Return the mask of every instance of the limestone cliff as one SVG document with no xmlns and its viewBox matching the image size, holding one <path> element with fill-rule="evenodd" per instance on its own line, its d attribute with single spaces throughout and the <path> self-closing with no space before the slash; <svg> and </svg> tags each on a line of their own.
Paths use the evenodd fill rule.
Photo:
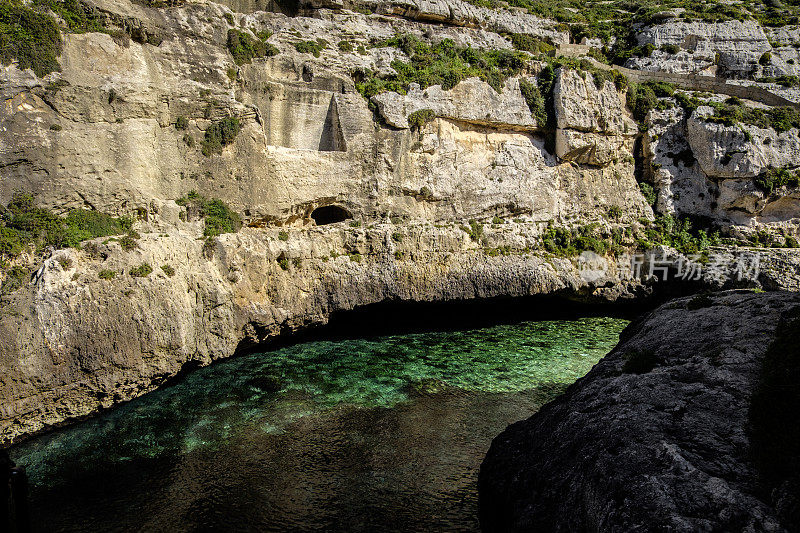
<svg viewBox="0 0 800 533">
<path fill-rule="evenodd" d="M 83 0 L 74 14 L 59 4 L 30 4 L 33 10 L 56 21 L 62 45 L 55 69 L 21 68 L 21 59 L 4 57 L 0 73 L 0 204 L 8 204 L 18 190 L 34 195 L 37 206 L 61 215 L 78 208 L 133 217 L 138 237 L 88 240 L 81 249 L 30 248 L 4 260 L 0 280 L 14 269 L 22 288 L 0 296 L 0 435 L 7 440 L 142 394 L 190 364 L 206 364 L 249 344 L 327 320 L 330 313 L 388 299 L 443 300 L 552 293 L 603 300 L 640 297 L 653 291 L 648 274 L 619 272 L 625 254 L 661 245 L 673 267 L 695 252 L 741 255 L 712 231 L 735 240 L 766 232 L 777 246 L 797 244 L 797 182 L 759 190 L 761 175 L 775 166 L 794 171 L 797 125 L 784 130 L 710 123 L 706 110 L 685 111 L 674 103 L 693 88 L 634 102 L 635 81 L 593 60 L 566 60 L 575 53 L 596 56 L 611 43 L 578 45 L 564 26 L 530 12 L 499 6 L 477 6 L 460 0 L 381 2 L 173 1 Z M 693 46 L 698 60 L 722 53 L 729 78 L 749 75 L 772 44 L 760 25 L 748 24 L 649 26 L 637 29 L 641 44 Z M 708 287 L 739 286 L 797 289 L 797 253 L 765 249 L 762 276 L 741 281 L 731 269 L 696 281 Z M 239 233 L 207 234 L 197 212 L 184 201 L 192 191 L 230 206 L 245 223 Z M 673 234 L 672 217 L 705 215 L 716 227 Z M 643 76 L 658 75 L 648 63 L 628 61 Z M 653 186 L 657 201 L 642 194 Z M 587 264 L 600 274 L 585 276 Z"/>
</svg>

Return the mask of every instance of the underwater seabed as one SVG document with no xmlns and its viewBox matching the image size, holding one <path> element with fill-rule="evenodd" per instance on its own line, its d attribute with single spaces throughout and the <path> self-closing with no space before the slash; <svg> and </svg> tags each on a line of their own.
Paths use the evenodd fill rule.
<svg viewBox="0 0 800 533">
<path fill-rule="evenodd" d="M 34 531 L 184 530 L 223 529 L 234 531 L 292 530 L 391 531 L 429 529 L 455 531 L 477 530 L 477 469 L 492 439 L 511 422 L 527 417 L 586 372 L 617 343 L 626 319 L 595 316 L 570 319 L 500 324 L 476 329 L 418 332 L 371 337 L 317 340 L 235 357 L 195 371 L 174 385 L 151 393 L 94 418 L 24 442 L 11 450 L 12 459 L 27 467 L 31 488 L 30 504 Z"/>
</svg>

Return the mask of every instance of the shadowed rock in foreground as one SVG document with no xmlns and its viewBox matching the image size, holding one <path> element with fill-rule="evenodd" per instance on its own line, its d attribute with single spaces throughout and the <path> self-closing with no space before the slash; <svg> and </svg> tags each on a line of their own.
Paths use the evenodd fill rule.
<svg viewBox="0 0 800 533">
<path fill-rule="evenodd" d="M 796 385 L 777 384 L 797 366 L 797 313 L 800 309 L 800 296 L 786 293 L 762 294 L 730 292 L 712 297 L 699 296 L 669 302 L 627 328 L 617 348 L 561 396 L 529 419 L 512 425 L 494 440 L 481 468 L 479 485 L 481 521 L 484 531 L 780 531 L 797 529 L 797 450 L 796 411 L 789 408 L 797 399 Z M 775 445 L 776 438 L 764 439 L 771 433 L 782 436 Z"/>
</svg>

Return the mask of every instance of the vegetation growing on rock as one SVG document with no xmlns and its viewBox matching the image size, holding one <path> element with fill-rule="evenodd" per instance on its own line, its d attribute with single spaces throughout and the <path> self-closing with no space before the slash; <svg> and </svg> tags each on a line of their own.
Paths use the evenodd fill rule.
<svg viewBox="0 0 800 533">
<path fill-rule="evenodd" d="M 32 69 L 36 75 L 41 77 L 51 72 L 61 70 L 57 57 L 61 54 L 62 40 L 59 29 L 52 17 L 33 10 L 19 2 L 7 1 L 0 4 L 0 63 L 7 65 L 14 60 L 18 60 L 20 69 Z"/>
<path fill-rule="evenodd" d="M 430 109 L 423 109 L 411 113 L 408 117 L 408 122 L 411 128 L 419 130 L 423 128 L 427 124 L 435 119 L 436 115 L 434 111 Z"/>
<path fill-rule="evenodd" d="M 255 39 L 245 32 L 233 29 L 229 29 L 227 35 L 227 47 L 233 57 L 236 64 L 241 65 L 249 63 L 256 58 L 276 56 L 280 52 L 276 47 L 271 44 L 266 42 L 266 39 Z"/>
<path fill-rule="evenodd" d="M 211 124 L 205 132 L 202 144 L 202 152 L 205 156 L 209 156 L 221 153 L 223 148 L 233 142 L 241 127 L 239 119 L 235 117 L 228 117 Z"/>
<path fill-rule="evenodd" d="M 422 89 L 435 85 L 441 85 L 444 90 L 451 89 L 461 81 L 471 77 L 477 77 L 488 83 L 499 92 L 507 79 L 520 73 L 526 62 L 526 57 L 522 52 L 505 50 L 478 50 L 468 47 L 457 46 L 451 39 L 445 39 L 432 45 L 422 41 L 415 36 L 406 34 L 396 36 L 377 46 L 384 47 L 392 46 L 400 49 L 410 57 L 410 62 L 395 60 L 391 65 L 397 74 L 393 76 L 382 76 L 369 71 L 360 71 L 355 74 L 357 90 L 367 98 L 385 91 L 394 91 L 404 95 L 411 83 L 418 83 Z"/>
<path fill-rule="evenodd" d="M 209 199 L 195 191 L 190 191 L 186 197 L 180 198 L 175 202 L 179 205 L 186 206 L 196 210 L 200 216 L 204 218 L 205 222 L 204 235 L 207 237 L 214 237 L 224 233 L 229 233 L 236 232 L 241 226 L 241 220 L 238 214 L 234 211 L 224 202 L 218 199 Z"/>
<path fill-rule="evenodd" d="M 295 48 L 299 53 L 307 53 L 311 54 L 315 57 L 321 57 L 321 51 L 328 47 L 329 43 L 325 39 L 319 38 L 316 40 L 302 41 L 294 44 Z"/>
<path fill-rule="evenodd" d="M 130 230 L 133 221 L 126 217 L 117 218 L 101 212 L 78 209 L 71 210 L 66 217 L 59 217 L 49 210 L 35 206 L 33 195 L 16 193 L 5 209 L 0 205 L 0 257 L 13 258 L 30 245 L 34 244 L 38 247 L 50 246 L 57 247 L 74 247 L 84 240 L 105 236 L 122 234 Z"/>
</svg>

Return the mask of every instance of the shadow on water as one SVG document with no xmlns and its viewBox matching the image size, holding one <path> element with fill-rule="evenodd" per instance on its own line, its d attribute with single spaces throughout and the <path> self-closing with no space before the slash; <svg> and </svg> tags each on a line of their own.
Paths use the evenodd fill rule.
<svg viewBox="0 0 800 533">
<path fill-rule="evenodd" d="M 33 531 L 225 530 L 238 531 L 360 531 L 477 530 L 477 469 L 492 439 L 510 423 L 527 417 L 587 371 L 615 345 L 629 318 L 642 310 L 641 306 L 586 306 L 552 297 L 431 304 L 387 303 L 334 315 L 328 326 L 265 345 L 246 348 L 237 356 L 186 374 L 172 384 L 88 420 L 36 437 L 10 449 L 13 460 L 28 468 L 31 488 L 30 506 Z"/>
</svg>

